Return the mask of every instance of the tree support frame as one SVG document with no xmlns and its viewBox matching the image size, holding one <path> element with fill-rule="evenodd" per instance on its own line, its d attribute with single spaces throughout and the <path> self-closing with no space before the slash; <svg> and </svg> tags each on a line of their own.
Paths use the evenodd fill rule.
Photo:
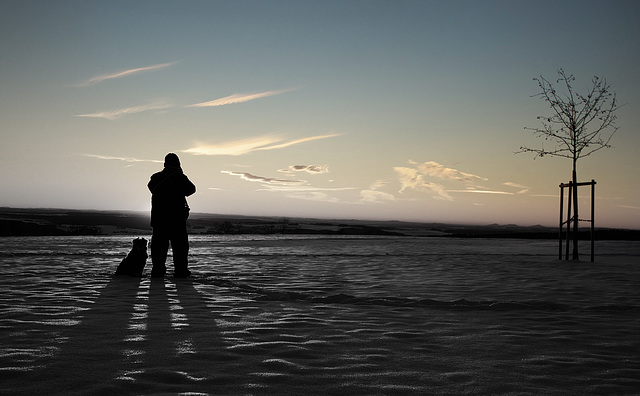
<svg viewBox="0 0 640 396">
<path fill-rule="evenodd" d="M 562 253 L 563 248 L 562 233 L 564 224 L 567 224 L 566 233 L 566 243 L 565 260 L 569 260 L 569 248 L 570 242 L 571 224 L 575 218 L 572 215 L 572 200 L 573 182 L 563 183 L 559 184 L 560 190 L 560 208 L 559 231 L 559 260 L 562 260 L 563 252 Z M 595 246 L 594 242 L 595 214 L 595 189 L 596 181 L 592 179 L 590 182 L 584 182 L 576 183 L 576 187 L 585 186 L 591 186 L 591 218 L 588 220 L 577 219 L 579 221 L 591 222 L 590 242 L 591 258 L 591 262 L 594 262 L 594 256 Z M 563 215 L 564 193 L 564 188 L 568 188 L 568 193 L 566 221 L 564 220 Z"/>
</svg>

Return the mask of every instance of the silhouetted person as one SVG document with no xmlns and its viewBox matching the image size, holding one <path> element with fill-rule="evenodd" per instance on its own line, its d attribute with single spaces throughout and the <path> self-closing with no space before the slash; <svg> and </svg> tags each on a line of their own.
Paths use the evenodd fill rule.
<svg viewBox="0 0 640 396">
<path fill-rule="evenodd" d="M 188 268 L 188 253 L 189 247 L 186 223 L 189 212 L 186 197 L 195 193 L 196 187 L 182 171 L 178 156 L 172 152 L 165 156 L 164 169 L 152 175 L 149 182 L 148 187 L 152 194 L 151 223 L 153 230 L 151 245 L 152 271 L 151 277 L 163 277 L 166 272 L 166 262 L 169 245 L 171 243 L 174 265 L 174 277 L 185 278 L 191 274 Z"/>
</svg>

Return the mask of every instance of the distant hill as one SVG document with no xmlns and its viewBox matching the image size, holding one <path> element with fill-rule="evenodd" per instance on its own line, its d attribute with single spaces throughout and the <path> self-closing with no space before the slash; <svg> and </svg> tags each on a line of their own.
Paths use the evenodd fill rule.
<svg viewBox="0 0 640 396">
<path fill-rule="evenodd" d="M 558 238 L 558 229 L 539 225 L 526 227 L 515 225 L 462 225 L 438 223 L 426 223 L 394 221 L 334 220 L 307 218 L 288 218 L 192 213 L 189 219 L 189 233 L 194 234 L 311 234 L 334 235 L 377 235 L 400 236 L 477 238 L 505 238 L 554 239 Z M 28 209 L 0 207 L 0 236 L 105 235 L 151 235 L 150 218 L 149 212 L 52 209 Z M 640 230 L 597 228 L 596 239 L 640 240 Z M 589 229 L 585 228 L 580 233 L 580 239 L 589 239 Z"/>
<path fill-rule="evenodd" d="M 0 212 L 0 236 L 55 235 L 101 235 L 122 233 L 127 234 L 150 233 L 151 229 L 149 225 L 149 215 L 138 212 L 128 212 L 56 209 L 22 209 L 1 207 Z"/>
</svg>

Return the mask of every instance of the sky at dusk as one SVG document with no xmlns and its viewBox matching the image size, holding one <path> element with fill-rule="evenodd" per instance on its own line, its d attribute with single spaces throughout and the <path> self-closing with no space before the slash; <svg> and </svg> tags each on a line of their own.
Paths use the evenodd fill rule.
<svg viewBox="0 0 640 396">
<path fill-rule="evenodd" d="M 539 90 L 533 78 L 541 75 L 554 82 L 560 67 L 576 77 L 575 89 L 585 91 L 594 75 L 607 78 L 621 103 L 612 147 L 578 161 L 579 181 L 596 180 L 596 226 L 640 228 L 640 72 L 640 1 L 407 1 L 299 1 L 54 1 L 2 0 L 0 18 L 0 206 L 112 210 L 150 210 L 150 194 L 146 186 L 151 174 L 160 170 L 165 153 L 178 153 L 184 170 L 198 190 L 188 201 L 193 212 L 267 216 L 424 221 L 483 224 L 557 225 L 559 215 L 559 183 L 571 180 L 571 164 L 569 159 L 514 154 L 522 146 L 540 147 L 554 144 L 535 137 L 523 128 L 541 126 L 535 116 L 551 114 L 546 104 L 534 96 Z M 588 218 L 589 190 L 581 191 L 581 212 Z"/>
</svg>

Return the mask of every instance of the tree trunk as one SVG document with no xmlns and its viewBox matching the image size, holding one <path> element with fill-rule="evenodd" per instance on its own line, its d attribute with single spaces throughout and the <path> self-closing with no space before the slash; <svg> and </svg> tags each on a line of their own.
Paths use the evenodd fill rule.
<svg viewBox="0 0 640 396">
<path fill-rule="evenodd" d="M 576 160 L 574 160 L 574 163 L 572 175 L 573 201 L 573 245 L 572 260 L 579 260 L 578 249 L 578 225 L 579 221 L 578 208 L 578 194 L 577 175 L 575 167 L 576 165 Z"/>
</svg>

